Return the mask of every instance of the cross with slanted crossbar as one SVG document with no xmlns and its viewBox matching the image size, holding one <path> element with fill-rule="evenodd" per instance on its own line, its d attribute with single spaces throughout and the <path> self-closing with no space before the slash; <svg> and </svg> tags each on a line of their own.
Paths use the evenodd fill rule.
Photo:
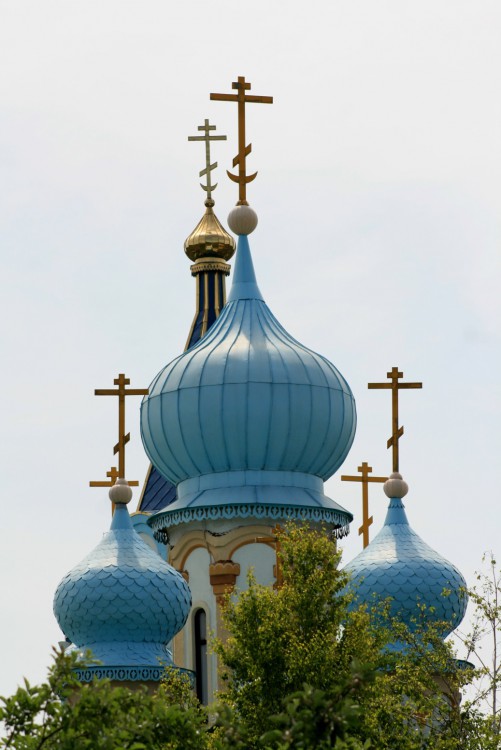
<svg viewBox="0 0 501 750">
<path fill-rule="evenodd" d="M 389 383 L 368 383 L 368 389 L 392 389 L 392 435 L 387 442 L 387 448 L 392 447 L 392 452 L 393 472 L 399 472 L 399 440 L 404 433 L 404 426 L 399 427 L 398 407 L 399 403 L 398 398 L 398 391 L 401 389 L 421 389 L 424 385 L 420 382 L 415 382 L 409 383 L 399 382 L 399 378 L 403 378 L 403 372 L 401 372 L 394 366 L 391 371 L 387 373 L 387 377 L 392 381 Z"/>
<path fill-rule="evenodd" d="M 211 184 L 211 177 L 210 172 L 219 166 L 217 162 L 210 164 L 210 141 L 219 141 L 228 139 L 226 135 L 210 135 L 210 131 L 216 130 L 216 125 L 209 125 L 209 119 L 204 119 L 204 125 L 198 126 L 197 130 L 205 132 L 203 136 L 189 136 L 188 141 L 205 141 L 206 163 L 206 167 L 198 173 L 200 177 L 206 176 L 206 185 L 200 183 L 202 188 L 207 194 L 207 199 L 212 199 L 212 192 L 217 186 L 217 184 Z"/>
<path fill-rule="evenodd" d="M 130 384 L 130 380 L 123 373 L 113 380 L 118 389 L 95 389 L 94 394 L 100 396 L 118 396 L 119 411 L 118 418 L 118 442 L 114 447 L 114 454 L 118 454 L 118 473 L 115 467 L 112 467 L 111 471 L 106 473 L 110 478 L 110 483 L 103 484 L 91 482 L 89 486 L 113 486 L 118 477 L 125 478 L 125 446 L 130 440 L 130 433 L 125 434 L 125 397 L 133 395 L 148 395 L 149 389 L 127 389 L 126 386 Z M 130 481 L 129 485 L 134 486 L 138 486 L 138 481 Z"/>
<path fill-rule="evenodd" d="M 367 462 L 363 462 L 356 470 L 361 473 L 361 476 L 355 475 L 341 475 L 341 481 L 354 481 L 362 483 L 362 499 L 363 503 L 362 514 L 363 518 L 362 523 L 358 531 L 359 536 L 363 534 L 363 548 L 367 547 L 369 543 L 369 528 L 373 522 L 373 517 L 369 515 L 368 483 L 373 482 L 382 483 L 386 481 L 388 477 L 369 477 L 369 473 L 371 473 L 372 469 Z"/>
<path fill-rule="evenodd" d="M 246 91 L 251 89 L 251 84 L 245 81 L 245 77 L 239 76 L 237 81 L 232 83 L 232 88 L 237 90 L 238 94 L 219 94 L 211 93 L 209 99 L 219 101 L 229 101 L 238 103 L 238 154 L 234 157 L 233 162 L 234 167 L 238 165 L 239 171 L 237 176 L 227 171 L 229 178 L 233 181 L 239 184 L 239 205 L 247 205 L 246 194 L 246 185 L 257 177 L 257 172 L 250 175 L 246 175 L 246 157 L 252 152 L 252 144 L 246 145 L 245 126 L 245 103 L 273 103 L 273 97 L 248 95 Z"/>
</svg>

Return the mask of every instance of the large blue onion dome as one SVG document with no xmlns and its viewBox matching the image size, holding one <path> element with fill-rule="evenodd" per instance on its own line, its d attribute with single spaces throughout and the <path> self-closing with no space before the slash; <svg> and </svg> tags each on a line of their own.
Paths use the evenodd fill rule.
<svg viewBox="0 0 501 750">
<path fill-rule="evenodd" d="M 345 570 L 351 575 L 350 586 L 355 593 L 356 603 L 364 603 L 371 607 L 377 599 L 383 600 L 389 598 L 391 602 L 389 614 L 405 624 L 411 631 L 415 630 L 424 610 L 427 622 L 445 623 L 441 635 L 444 639 L 458 626 L 464 617 L 467 605 L 466 582 L 459 570 L 427 545 L 409 525 L 402 499 L 409 489 L 399 473 L 394 472 L 384 486 L 384 490 L 390 501 L 386 518 L 382 529 L 373 540 L 361 553 L 345 566 Z"/>
<path fill-rule="evenodd" d="M 167 645 L 185 624 L 191 605 L 191 594 L 185 579 L 145 543 L 133 529 L 126 504 L 133 495 L 125 480 L 119 478 L 110 491 L 110 497 L 115 504 L 115 510 L 110 528 L 96 548 L 60 581 L 54 597 L 54 613 L 63 633 L 83 659 L 86 652 L 90 651 L 97 664 L 81 670 L 78 677 L 83 681 L 90 681 L 94 675 L 122 681 L 157 681 L 161 679 L 165 666 L 173 666 L 172 655 Z"/>
<path fill-rule="evenodd" d="M 347 383 L 334 365 L 290 336 L 275 318 L 265 303 L 257 285 L 247 237 L 240 235 L 233 284 L 228 301 L 219 318 L 200 342 L 167 365 L 155 378 L 142 404 L 141 425 L 143 443 L 150 460 L 160 473 L 177 486 L 177 500 L 166 508 L 171 524 L 189 520 L 194 514 L 199 518 L 231 517 L 235 515 L 268 515 L 272 508 L 276 517 L 283 517 L 285 507 L 305 518 L 333 521 L 344 528 L 353 516 L 323 495 L 323 481 L 332 475 L 343 462 L 354 439 L 356 420 L 354 397 Z"/>
</svg>

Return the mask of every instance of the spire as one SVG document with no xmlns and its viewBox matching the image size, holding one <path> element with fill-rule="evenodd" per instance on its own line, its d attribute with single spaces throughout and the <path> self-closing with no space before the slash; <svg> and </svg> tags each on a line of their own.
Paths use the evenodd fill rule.
<svg viewBox="0 0 501 750">
<path fill-rule="evenodd" d="M 246 299 L 255 299 L 264 301 L 256 281 L 256 278 L 248 240 L 246 235 L 240 235 L 238 241 L 238 248 L 235 265 L 233 282 L 228 302 Z"/>
</svg>

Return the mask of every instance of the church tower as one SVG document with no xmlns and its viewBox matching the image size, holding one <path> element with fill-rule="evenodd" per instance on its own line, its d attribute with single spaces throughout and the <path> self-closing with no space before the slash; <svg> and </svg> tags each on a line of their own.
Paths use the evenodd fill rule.
<svg viewBox="0 0 501 750">
<path fill-rule="evenodd" d="M 141 407 L 141 431 L 145 449 L 155 469 L 176 487 L 176 499 L 147 520 L 157 539 L 167 544 L 169 562 L 188 580 L 194 601 L 186 626 L 174 641 L 174 658 L 180 665 L 197 671 L 197 692 L 204 701 L 210 700 L 218 686 L 215 655 L 208 655 L 206 643 L 209 631 L 223 637 L 220 613 L 221 596 L 235 585 L 245 589 L 248 569 L 252 567 L 257 580 L 267 585 L 276 582 L 275 526 L 292 519 L 326 525 L 338 538 L 347 533 L 352 515 L 324 494 L 323 484 L 340 467 L 354 439 L 356 420 L 354 399 L 348 384 L 333 364 L 295 340 L 278 322 L 266 304 L 256 280 L 248 236 L 257 227 L 257 216 L 246 200 L 246 185 L 250 178 L 246 173 L 246 157 L 250 151 L 242 135 L 244 103 L 263 99 L 246 94 L 250 86 L 242 77 L 234 85 L 237 95 L 214 95 L 239 104 L 239 154 L 233 162 L 240 167 L 238 175 L 231 175 L 239 185 L 239 201 L 228 217 L 229 227 L 239 238 L 231 292 L 223 311 L 203 338 L 166 366 L 154 379 Z"/>
</svg>

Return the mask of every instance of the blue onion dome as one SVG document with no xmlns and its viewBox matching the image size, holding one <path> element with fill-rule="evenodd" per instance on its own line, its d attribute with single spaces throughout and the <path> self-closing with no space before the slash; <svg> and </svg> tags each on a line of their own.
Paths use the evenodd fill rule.
<svg viewBox="0 0 501 750">
<path fill-rule="evenodd" d="M 82 670 L 78 677 L 87 682 L 95 675 L 116 680 L 139 681 L 161 680 L 164 666 L 172 666 L 172 654 L 167 645 L 184 625 L 191 607 L 191 594 L 185 579 L 145 543 L 133 528 L 126 505 L 132 497 L 132 492 L 124 479 L 118 479 L 109 494 L 115 506 L 111 527 L 93 551 L 88 555 L 60 581 L 54 597 L 54 613 L 63 633 L 72 644 L 71 648 L 83 656 L 88 650 L 99 664 Z"/>
<path fill-rule="evenodd" d="M 266 305 L 257 285 L 247 237 L 240 234 L 232 289 L 227 303 L 218 319 L 200 342 L 163 368 L 152 383 L 141 407 L 141 432 L 146 453 L 159 472 L 177 486 L 177 500 L 166 509 L 171 523 L 188 520 L 192 511 L 200 518 L 242 515 L 244 506 L 249 507 L 249 515 L 262 514 L 264 506 L 273 507 L 280 518 L 284 507 L 305 509 L 304 518 L 316 508 L 319 520 L 334 520 L 344 527 L 353 516 L 323 495 L 323 482 L 335 472 L 344 460 L 353 442 L 356 424 L 355 402 L 348 384 L 333 364 L 297 341 L 282 327 Z M 204 517 L 201 508 L 209 509 Z"/>
<path fill-rule="evenodd" d="M 382 529 L 368 546 L 344 568 L 351 576 L 350 586 L 355 591 L 357 603 L 365 603 L 370 607 L 378 599 L 391 599 L 390 615 L 402 622 L 412 631 L 420 620 L 423 609 L 428 622 L 445 623 L 441 635 L 444 639 L 458 626 L 464 617 L 467 605 L 466 582 L 459 570 L 427 545 L 409 525 L 402 498 L 407 494 L 408 487 L 399 473 L 394 472 L 384 486 L 384 490 L 390 501 L 386 518 Z"/>
</svg>

